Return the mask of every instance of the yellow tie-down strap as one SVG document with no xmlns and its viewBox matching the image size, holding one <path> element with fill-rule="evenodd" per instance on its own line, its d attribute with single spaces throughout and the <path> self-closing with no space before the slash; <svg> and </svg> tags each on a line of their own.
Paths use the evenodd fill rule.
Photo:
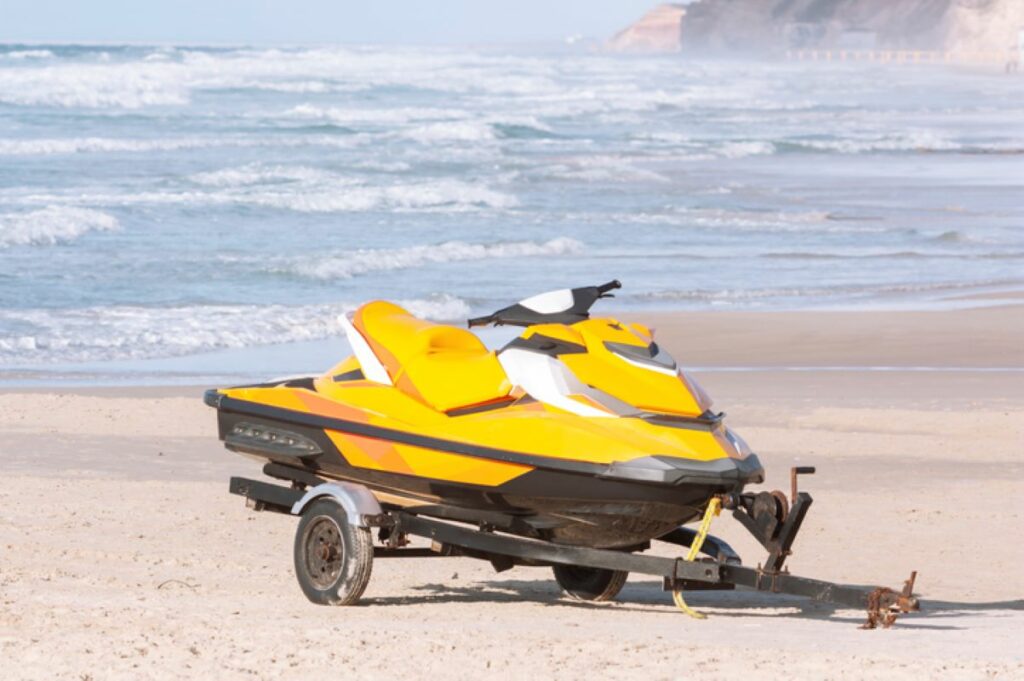
<svg viewBox="0 0 1024 681">
<path fill-rule="evenodd" d="M 713 497 L 709 502 L 696 536 L 685 559 L 689 561 L 694 561 L 700 551 L 707 536 L 713 518 L 721 513 L 721 500 L 717 497 Z M 685 602 L 681 589 L 674 589 L 672 593 L 674 602 L 678 608 L 691 617 L 698 619 L 706 619 L 705 615 L 693 609 Z"/>
</svg>

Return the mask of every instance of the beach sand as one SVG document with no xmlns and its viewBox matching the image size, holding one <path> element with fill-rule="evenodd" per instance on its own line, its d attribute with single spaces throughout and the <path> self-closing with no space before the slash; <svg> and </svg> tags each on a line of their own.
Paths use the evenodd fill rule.
<svg viewBox="0 0 1024 681">
<path fill-rule="evenodd" d="M 216 438 L 215 414 L 201 402 L 202 388 L 17 389 L 0 393 L 0 655 L 2 679 L 277 678 L 322 677 L 391 678 L 740 678 L 1024 678 L 1024 470 L 1024 307 L 937 312 L 706 313 L 638 315 L 658 330 L 659 341 L 685 365 L 701 367 L 698 377 L 766 464 L 770 487 L 787 488 L 790 465 L 816 465 L 818 473 L 801 483 L 816 498 L 789 564 L 793 572 L 842 582 L 898 586 L 916 568 L 924 612 L 903 618 L 893 630 L 859 631 L 863 613 L 743 591 L 693 594 L 688 601 L 710 617 L 700 622 L 678 613 L 656 579 L 633 575 L 616 603 L 588 604 L 562 600 L 547 568 L 519 568 L 496 575 L 488 564 L 463 558 L 378 560 L 362 606 L 347 608 L 315 607 L 303 598 L 291 570 L 294 518 L 251 511 L 226 489 L 230 475 L 258 475 L 259 464 L 224 450 Z M 734 520 L 723 514 L 712 528 L 754 565 L 763 555 Z"/>
</svg>

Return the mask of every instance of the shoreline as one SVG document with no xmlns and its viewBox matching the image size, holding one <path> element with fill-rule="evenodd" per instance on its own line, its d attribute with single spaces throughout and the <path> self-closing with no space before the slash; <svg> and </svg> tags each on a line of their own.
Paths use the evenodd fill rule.
<svg viewBox="0 0 1024 681">
<path fill-rule="evenodd" d="M 948 310 L 908 311 L 877 310 L 865 311 L 729 311 L 613 312 L 606 315 L 629 322 L 640 322 L 654 329 L 657 341 L 674 355 L 680 365 L 696 373 L 793 372 L 910 372 L 956 374 L 991 373 L 1017 373 L 1024 370 L 1024 305 L 1009 304 Z M 0 369 L 0 391 L 155 386 L 163 387 L 254 382 L 279 376 L 320 374 L 350 352 L 339 330 L 338 336 L 315 341 L 220 350 L 187 356 Z M 489 347 L 499 348 L 519 332 L 514 326 L 483 330 L 481 336 Z"/>
</svg>

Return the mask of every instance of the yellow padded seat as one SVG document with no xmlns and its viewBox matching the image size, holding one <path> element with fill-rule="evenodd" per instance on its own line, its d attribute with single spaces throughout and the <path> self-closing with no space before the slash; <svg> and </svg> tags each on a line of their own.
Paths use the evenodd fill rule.
<svg viewBox="0 0 1024 681">
<path fill-rule="evenodd" d="M 352 323 L 367 341 L 397 387 L 439 411 L 448 411 L 498 400 L 508 396 L 512 387 L 497 358 L 476 336 L 467 330 L 447 325 L 441 325 L 417 318 L 401 307 L 385 301 L 374 301 L 361 306 L 353 315 Z"/>
</svg>

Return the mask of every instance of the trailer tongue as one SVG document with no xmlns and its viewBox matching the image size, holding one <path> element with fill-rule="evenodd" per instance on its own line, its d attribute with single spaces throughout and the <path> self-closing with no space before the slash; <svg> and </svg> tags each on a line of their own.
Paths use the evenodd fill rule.
<svg viewBox="0 0 1024 681">
<path fill-rule="evenodd" d="M 369 564 L 373 558 L 445 556 L 461 555 L 490 561 L 498 572 L 517 565 L 546 566 L 568 566 L 595 574 L 621 575 L 619 586 L 597 594 L 614 596 L 628 572 L 662 577 L 665 589 L 674 593 L 677 605 L 694 615 L 681 596 L 688 591 L 733 589 L 740 586 L 767 593 L 788 594 L 866 611 L 867 618 L 862 628 L 891 627 L 899 615 L 919 610 L 919 600 L 912 594 L 917 572 L 913 572 L 900 591 L 882 587 L 852 586 L 792 575 L 784 565 L 813 499 L 797 487 L 797 475 L 813 473 L 813 468 L 792 468 L 792 506 L 780 491 L 718 496 L 710 506 L 700 531 L 680 528 L 656 540 L 691 549 L 686 557 L 670 558 L 623 551 L 572 546 L 504 533 L 515 529 L 516 518 L 496 513 L 487 522 L 459 517 L 458 510 L 447 507 L 406 509 L 378 503 L 369 491 L 356 484 L 321 481 L 307 472 L 269 463 L 263 472 L 292 483 L 290 487 L 236 477 L 231 479 L 230 492 L 244 496 L 252 508 L 304 516 L 304 522 L 322 506 L 312 502 L 326 500 L 338 505 L 345 523 L 366 535 L 376 528 L 381 544 L 368 553 L 353 544 L 352 531 L 330 531 L 311 534 L 301 526 L 296 541 L 296 569 L 301 585 L 308 567 L 299 556 L 311 556 L 319 570 L 342 570 L 355 559 L 367 563 L 358 567 L 369 579 Z M 765 562 L 753 568 L 741 565 L 738 555 L 723 541 L 705 533 L 719 505 L 731 513 L 769 552 Z M 409 536 L 431 539 L 431 549 L 407 548 Z M 365 582 L 357 590 L 351 603 L 361 594 Z"/>
</svg>

